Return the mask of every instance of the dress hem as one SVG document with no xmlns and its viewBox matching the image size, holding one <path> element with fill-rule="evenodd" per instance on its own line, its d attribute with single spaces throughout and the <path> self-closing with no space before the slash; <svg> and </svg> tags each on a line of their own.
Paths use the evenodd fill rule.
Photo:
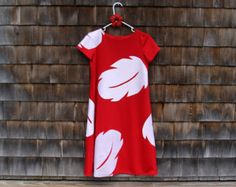
<svg viewBox="0 0 236 187">
<path fill-rule="evenodd" d="M 112 177 L 120 175 L 129 175 L 131 175 L 126 177 L 134 177 L 140 176 L 147 177 L 153 177 L 158 176 L 158 172 L 156 171 L 153 172 L 146 173 L 142 173 L 126 172 L 119 172 L 112 174 L 114 175 L 108 176 L 95 176 L 91 174 L 85 174 L 85 176 L 90 177 L 97 178 Z M 123 176 L 125 177 L 127 176 Z"/>
</svg>

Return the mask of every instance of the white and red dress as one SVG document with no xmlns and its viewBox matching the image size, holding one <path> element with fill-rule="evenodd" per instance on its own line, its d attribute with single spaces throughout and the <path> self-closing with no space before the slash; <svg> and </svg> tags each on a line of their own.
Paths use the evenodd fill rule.
<svg viewBox="0 0 236 187">
<path fill-rule="evenodd" d="M 148 78 L 148 65 L 154 59 L 160 48 L 149 34 L 137 29 L 131 34 L 123 36 L 115 36 L 105 32 L 100 28 L 86 34 L 76 47 L 80 51 L 89 59 L 90 69 L 90 92 L 88 104 L 88 111 L 85 144 L 85 157 L 84 176 L 104 177 L 113 176 L 119 174 L 153 176 L 158 174 L 158 168 L 156 158 L 156 148 L 153 128 Z"/>
</svg>

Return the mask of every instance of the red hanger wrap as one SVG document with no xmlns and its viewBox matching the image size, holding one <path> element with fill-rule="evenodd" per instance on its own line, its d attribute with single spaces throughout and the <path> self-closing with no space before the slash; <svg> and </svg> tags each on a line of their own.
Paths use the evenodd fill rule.
<svg viewBox="0 0 236 187">
<path fill-rule="evenodd" d="M 110 15 L 110 20 L 112 24 L 113 27 L 118 27 L 122 25 L 123 18 L 120 14 L 117 13 L 113 14 L 111 17 Z"/>
</svg>

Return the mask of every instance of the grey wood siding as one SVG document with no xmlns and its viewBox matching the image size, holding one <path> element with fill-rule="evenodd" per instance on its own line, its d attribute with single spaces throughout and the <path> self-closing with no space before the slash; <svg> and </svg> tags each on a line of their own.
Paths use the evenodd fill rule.
<svg viewBox="0 0 236 187">
<path fill-rule="evenodd" d="M 100 0 L 0 0 L 0 178 L 5 179 L 11 178 L 28 179 L 67 179 L 94 180 L 83 176 L 84 144 L 89 86 L 89 67 L 88 60 L 74 47 L 86 33 L 108 23 L 108 19 L 112 12 L 111 4 L 116 1 Z M 124 2 L 125 7 L 119 10 L 124 17 L 125 21 L 151 35 L 161 47 L 161 51 L 149 68 L 149 80 L 151 91 L 151 98 L 157 148 L 157 156 L 159 171 L 158 177 L 135 177 L 121 176 L 101 180 L 132 180 L 136 181 L 189 180 L 236 180 L 236 28 L 236 0 L 128 0 Z M 130 31 L 122 27 L 121 35 Z"/>
</svg>

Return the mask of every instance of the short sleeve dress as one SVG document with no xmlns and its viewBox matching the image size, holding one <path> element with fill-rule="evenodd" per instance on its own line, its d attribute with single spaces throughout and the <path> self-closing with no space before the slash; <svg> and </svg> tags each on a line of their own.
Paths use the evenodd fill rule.
<svg viewBox="0 0 236 187">
<path fill-rule="evenodd" d="M 88 106 L 86 126 L 85 149 L 85 153 L 84 176 L 107 177 L 120 174 L 129 175 L 134 175 L 153 176 L 158 174 L 158 169 L 156 157 L 156 149 L 152 119 L 150 97 L 148 79 L 148 66 L 153 60 L 160 48 L 154 40 L 149 34 L 137 29 L 130 34 L 123 36 L 115 36 L 104 32 L 101 27 L 86 34 L 80 42 L 75 47 L 89 59 L 90 73 L 90 90 L 88 102 Z"/>
</svg>

